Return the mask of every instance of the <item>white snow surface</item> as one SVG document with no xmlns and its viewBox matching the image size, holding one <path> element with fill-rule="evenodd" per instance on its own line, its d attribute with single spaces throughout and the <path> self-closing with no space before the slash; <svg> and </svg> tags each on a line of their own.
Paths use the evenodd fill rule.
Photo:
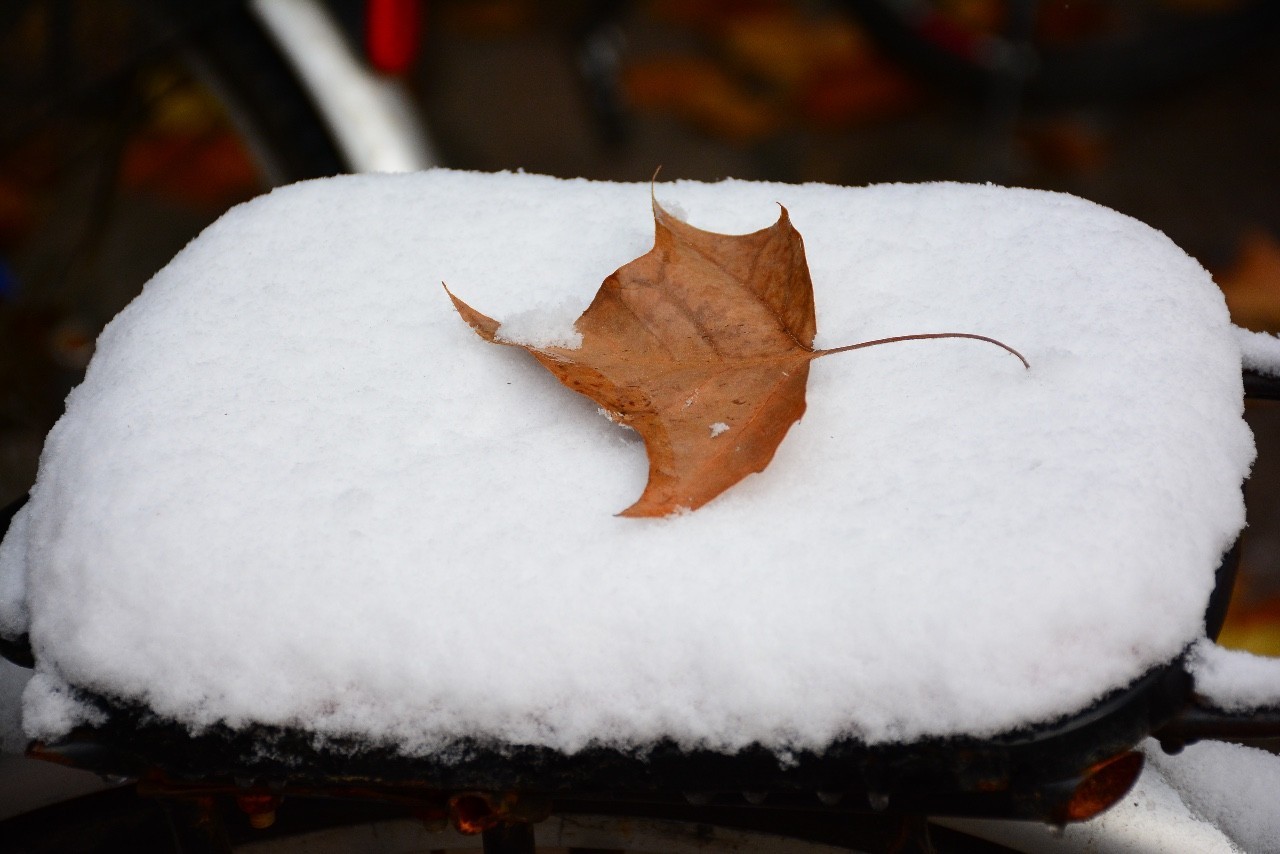
<svg viewBox="0 0 1280 854">
<path fill-rule="evenodd" d="M 5 538 L 0 543 L 0 635 L 15 639 L 29 631 L 29 616 L 26 595 L 26 524 L 29 517 L 29 505 L 24 505 L 10 521 Z"/>
<path fill-rule="evenodd" d="M 1263 707 L 1280 708 L 1280 659 L 1256 655 L 1245 651 L 1224 648 L 1202 639 L 1193 649 L 1188 661 L 1195 683 L 1196 693 L 1213 706 L 1229 711 L 1243 711 Z"/>
<path fill-rule="evenodd" d="M 32 675 L 31 671 L 13 664 L 6 659 L 0 659 L 0 754 L 9 753 L 21 753 L 26 747 L 26 738 L 22 728 L 22 694 Z"/>
<path fill-rule="evenodd" d="M 941 824 L 967 831 L 1017 850 L 1045 854 L 1234 854 L 1268 854 L 1274 847 L 1242 848 L 1235 835 L 1228 835 L 1233 812 L 1227 792 L 1221 788 L 1221 777 L 1215 773 L 1202 774 L 1202 748 L 1199 744 L 1176 757 L 1165 756 L 1156 741 L 1149 739 L 1141 746 L 1148 759 L 1132 789 L 1109 809 L 1087 821 L 1070 824 L 1059 830 L 1040 823 L 975 819 L 934 819 Z M 1268 822 L 1275 824 L 1274 809 L 1270 808 L 1254 817 L 1254 827 L 1265 827 Z M 1240 800 L 1239 805 L 1258 810 L 1260 802 L 1256 798 Z M 1244 750 L 1234 745 L 1212 745 Z"/>
<path fill-rule="evenodd" d="M 463 737 L 575 750 L 592 743 L 634 748 L 661 738 L 727 750 L 757 741 L 782 753 L 851 736 L 873 743 L 949 734 L 986 735 L 1076 711 L 1178 654 L 1203 634 L 1202 616 L 1219 557 L 1244 523 L 1240 486 L 1254 453 L 1242 416 L 1241 351 L 1220 294 L 1202 268 L 1154 229 L 1066 194 L 964 185 L 837 186 L 682 182 L 658 185 L 657 198 L 705 229 L 742 233 L 772 224 L 782 202 L 805 240 L 816 291 L 820 348 L 904 333 L 959 331 L 994 336 L 1023 352 L 1031 369 L 996 347 L 964 339 L 902 343 L 824 358 L 813 364 L 806 411 L 769 466 L 698 511 L 651 521 L 615 517 L 640 494 L 648 469 L 641 441 L 560 385 L 524 352 L 483 342 L 458 318 L 440 284 L 499 321 L 573 301 L 585 309 L 604 277 L 653 245 L 648 185 L 434 171 L 409 175 L 345 177 L 294 185 L 235 208 L 182 251 L 103 332 L 87 376 L 48 438 L 27 516 L 0 552 L 5 595 L 24 595 L 40 671 L 26 690 L 25 728 L 51 738 L 84 717 L 66 686 L 139 701 L 196 729 L 217 722 L 284 724 L 432 753 Z M 1 609 L 7 623 L 26 618 L 12 601 Z"/>
<path fill-rule="evenodd" d="M 534 347 L 560 347 L 575 349 L 581 346 L 582 336 L 574 326 L 574 322 L 584 309 L 569 300 L 563 300 L 558 304 L 551 306 L 538 306 L 502 319 L 496 335 L 499 340 Z"/>
<path fill-rule="evenodd" d="M 1280 376 L 1280 337 L 1270 333 L 1253 331 L 1236 327 L 1236 334 L 1241 347 L 1244 367 L 1273 376 Z"/>
<path fill-rule="evenodd" d="M 1276 807 L 1280 795 L 1280 756 L 1260 749 L 1230 743 L 1204 742 L 1192 745 L 1176 756 L 1167 756 L 1150 742 L 1145 746 L 1148 760 L 1177 792 L 1183 802 L 1203 820 L 1220 829 L 1248 854 L 1280 854 L 1280 811 Z M 1192 846 L 1182 850 L 1205 850 Z"/>
</svg>

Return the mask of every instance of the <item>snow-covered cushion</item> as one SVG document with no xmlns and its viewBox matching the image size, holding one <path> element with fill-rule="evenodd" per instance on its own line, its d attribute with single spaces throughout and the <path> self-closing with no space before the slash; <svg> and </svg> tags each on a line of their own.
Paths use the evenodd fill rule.
<svg viewBox="0 0 1280 854">
<path fill-rule="evenodd" d="M 437 171 L 412 175 L 347 177 L 294 185 L 234 209 L 186 248 L 104 332 L 87 377 L 48 440 L 31 500 L 0 551 L 1 629 L 30 632 L 40 666 L 27 694 L 26 729 L 55 737 L 89 713 L 68 686 L 147 706 L 194 729 L 214 723 L 284 725 L 429 753 L 465 737 L 573 751 L 591 743 L 627 748 L 669 737 L 682 745 L 729 749 L 756 742 L 783 753 L 850 737 L 874 744 L 952 734 L 986 735 L 1069 714 L 1179 654 L 1203 634 L 1203 613 L 1218 561 L 1244 523 L 1241 487 L 1254 453 L 1241 413 L 1241 348 L 1209 274 L 1158 232 L 1118 213 L 1066 195 L 986 186 L 902 185 L 849 188 L 736 182 L 659 184 L 657 199 L 702 229 L 741 233 L 771 224 L 782 202 L 804 237 L 816 291 L 819 348 L 905 333 L 956 331 L 994 336 L 1027 355 L 1030 371 L 997 347 L 963 340 L 911 342 L 828 357 L 813 364 L 806 411 L 770 465 L 697 512 L 649 521 L 614 516 L 640 494 L 647 470 L 643 444 L 514 348 L 486 345 L 458 318 L 440 282 L 486 313 L 533 330 L 567 329 L 609 273 L 651 247 L 650 186 Z"/>
</svg>

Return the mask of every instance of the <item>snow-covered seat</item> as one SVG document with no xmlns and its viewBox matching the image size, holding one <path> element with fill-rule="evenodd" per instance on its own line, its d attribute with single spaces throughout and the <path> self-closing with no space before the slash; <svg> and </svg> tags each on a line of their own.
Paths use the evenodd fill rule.
<svg viewBox="0 0 1280 854">
<path fill-rule="evenodd" d="M 1209 275 L 1160 233 L 1115 212 L 1065 195 L 988 186 L 932 185 L 848 188 L 727 182 L 659 184 L 658 200 L 699 227 L 730 233 L 764 227 L 784 204 L 804 238 L 816 291 L 819 347 L 906 333 L 961 331 L 998 337 L 1028 357 L 1029 371 L 998 349 L 963 341 L 914 342 L 830 357 L 813 364 L 806 412 L 769 466 L 697 512 L 651 521 L 615 517 L 639 494 L 646 471 L 643 445 L 516 350 L 483 344 L 456 315 L 440 283 L 530 336 L 567 329 L 608 273 L 650 248 L 649 186 L 437 171 L 413 175 L 344 177 L 292 186 L 236 208 L 185 249 L 103 333 L 89 374 L 48 439 L 37 484 L 0 550 L 0 632 L 30 635 L 38 670 L 26 694 L 25 727 L 50 745 L 84 731 L 190 733 L 182 773 L 207 763 L 301 769 L 297 755 L 328 756 L 349 775 L 428 762 L 444 780 L 502 785 L 515 756 L 546 778 L 571 784 L 574 756 L 606 757 L 600 774 L 692 788 L 783 784 L 789 772 L 810 788 L 873 787 L 864 759 L 935 762 L 920 745 L 1034 744 L 1024 761 L 1045 767 L 1044 737 L 1067 731 L 1076 765 L 1134 740 L 1185 677 L 1177 662 L 1205 631 L 1204 614 L 1219 564 L 1244 523 L 1241 485 L 1254 455 L 1241 407 L 1241 344 Z M 954 772 L 975 790 L 1007 787 L 1010 769 L 977 764 Z M 1089 722 L 1118 705 L 1133 714 L 1104 740 Z"/>
</svg>

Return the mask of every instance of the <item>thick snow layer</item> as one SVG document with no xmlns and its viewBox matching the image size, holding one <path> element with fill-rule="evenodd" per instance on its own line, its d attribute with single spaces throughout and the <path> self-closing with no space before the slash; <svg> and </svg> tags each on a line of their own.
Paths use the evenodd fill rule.
<svg viewBox="0 0 1280 854">
<path fill-rule="evenodd" d="M 649 186 L 437 171 L 413 175 L 347 177 L 292 186 L 234 209 L 184 250 L 102 334 L 92 366 L 47 441 L 27 520 L 5 545 L 3 573 L 23 573 L 39 673 L 26 691 L 26 728 L 54 736 L 80 718 L 65 685 L 141 701 L 196 728 L 217 721 L 297 725 L 430 751 L 462 735 L 575 750 L 589 743 L 636 746 L 661 738 L 727 749 L 757 741 L 783 751 L 851 735 L 873 743 L 943 734 L 988 734 L 1072 712 L 1178 654 L 1203 633 L 1202 614 L 1219 558 L 1244 523 L 1240 485 L 1254 454 L 1241 405 L 1241 352 L 1219 293 L 1203 269 L 1154 229 L 1070 196 L 987 186 L 936 185 L 847 188 L 729 182 L 660 184 L 657 198 L 705 229 L 741 233 L 771 224 L 783 202 L 805 240 L 816 289 L 820 348 L 904 333 L 959 331 L 995 336 L 1027 355 L 1030 371 L 996 346 L 961 340 L 902 343 L 822 359 L 813 365 L 806 412 L 769 466 L 697 512 L 655 521 L 615 517 L 640 493 L 648 469 L 642 444 L 516 349 L 485 344 L 457 317 L 440 283 L 495 319 L 558 315 L 566 301 L 585 309 L 604 276 L 651 247 Z"/>
<path fill-rule="evenodd" d="M 1203 639 L 1195 646 L 1189 659 L 1197 693 L 1213 706 L 1229 711 L 1244 711 L 1261 707 L 1280 707 L 1280 659 L 1255 655 L 1243 650 L 1233 650 L 1220 647 Z"/>
<path fill-rule="evenodd" d="M 1244 367 L 1273 376 L 1280 376 L 1280 337 L 1266 332 L 1256 332 L 1237 327 L 1236 334 L 1241 347 Z"/>
</svg>

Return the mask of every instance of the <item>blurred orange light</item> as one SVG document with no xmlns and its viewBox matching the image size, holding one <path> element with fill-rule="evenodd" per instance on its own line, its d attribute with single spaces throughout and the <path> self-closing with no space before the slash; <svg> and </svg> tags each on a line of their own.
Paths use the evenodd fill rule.
<svg viewBox="0 0 1280 854">
<path fill-rule="evenodd" d="M 1086 771 L 1083 779 L 1078 785 L 1064 808 L 1063 820 L 1068 821 L 1084 821 L 1102 813 L 1126 794 L 1143 770 L 1144 758 L 1140 753 L 1130 751 L 1122 753 L 1096 764 Z"/>
</svg>

